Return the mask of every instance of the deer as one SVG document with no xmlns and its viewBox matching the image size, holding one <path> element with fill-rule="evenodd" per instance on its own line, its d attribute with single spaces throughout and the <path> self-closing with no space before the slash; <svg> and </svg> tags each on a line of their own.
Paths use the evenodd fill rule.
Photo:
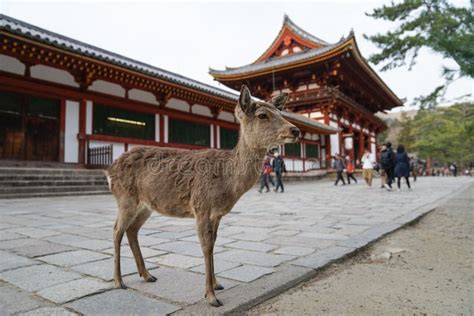
<svg viewBox="0 0 474 316">
<path fill-rule="evenodd" d="M 205 297 L 211 306 L 218 307 L 223 304 L 216 297 L 215 291 L 224 289 L 215 277 L 213 251 L 221 218 L 229 213 L 240 197 L 254 185 L 259 177 L 262 161 L 271 146 L 297 142 L 300 136 L 300 130 L 284 118 L 281 113 L 288 99 L 288 94 L 284 93 L 277 96 L 268 102 L 256 100 L 252 97 L 249 88 L 243 84 L 234 113 L 241 125 L 237 144 L 233 150 L 206 149 L 200 150 L 192 150 L 145 146 L 138 146 L 122 154 L 109 168 L 106 172 L 108 183 L 118 207 L 117 217 L 113 229 L 114 255 L 114 284 L 116 288 L 127 289 L 122 279 L 120 263 L 121 242 L 125 232 L 136 263 L 139 275 L 147 282 L 158 281 L 145 267 L 138 240 L 138 231 L 154 211 L 166 216 L 182 218 L 194 218 L 205 265 Z"/>
</svg>

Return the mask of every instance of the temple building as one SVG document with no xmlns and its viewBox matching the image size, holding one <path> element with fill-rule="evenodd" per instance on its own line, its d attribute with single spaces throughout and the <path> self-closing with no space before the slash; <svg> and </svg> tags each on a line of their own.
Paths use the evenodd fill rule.
<svg viewBox="0 0 474 316">
<path fill-rule="evenodd" d="M 0 15 L 0 165 L 9 161 L 38 161 L 81 166 L 96 165 L 106 165 L 134 146 L 143 145 L 183 148 L 188 150 L 208 148 L 231 150 L 237 142 L 239 125 L 234 115 L 234 108 L 238 99 L 238 95 L 197 81 L 111 52 L 26 23 L 4 15 Z M 325 167 L 323 158 L 329 135 L 337 133 L 337 128 L 326 125 L 305 115 L 288 112 L 281 113 L 306 134 L 299 146 L 287 150 L 289 170 L 303 171 Z M 273 92 L 262 93 L 267 87 L 255 81 L 254 94 L 267 98 Z M 297 112 L 303 111 L 294 97 L 290 107 Z M 236 81 L 231 87 L 240 89 Z"/>
<path fill-rule="evenodd" d="M 255 96 L 266 100 L 283 91 L 289 93 L 291 98 L 286 107 L 291 111 L 340 130 L 337 134 L 326 135 L 317 141 L 321 148 L 321 162 L 323 166 L 336 152 L 348 155 L 354 160 L 361 157 L 365 148 L 375 154 L 377 135 L 387 127 L 374 113 L 388 111 L 403 104 L 400 100 L 381 79 L 361 55 L 353 32 L 332 44 L 314 36 L 299 27 L 286 16 L 279 33 L 269 47 L 252 63 L 244 66 L 222 70 L 210 69 L 210 73 L 216 80 L 233 89 L 237 89 L 243 84 L 248 85 Z M 304 144 L 286 145 L 286 156 L 303 155 L 305 149 L 299 149 Z"/>
</svg>

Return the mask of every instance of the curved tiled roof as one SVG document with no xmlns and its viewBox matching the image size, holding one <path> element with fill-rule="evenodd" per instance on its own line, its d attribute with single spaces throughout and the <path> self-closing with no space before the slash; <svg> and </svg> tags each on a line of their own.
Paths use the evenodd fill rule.
<svg viewBox="0 0 474 316">
<path fill-rule="evenodd" d="M 22 21 L 0 14 L 0 29 L 12 33 L 16 34 L 72 52 L 126 68 L 170 82 L 179 84 L 194 89 L 228 99 L 234 101 L 235 95 L 226 91 L 183 76 L 130 58 L 99 48 L 77 40 L 46 30 Z"/>
</svg>

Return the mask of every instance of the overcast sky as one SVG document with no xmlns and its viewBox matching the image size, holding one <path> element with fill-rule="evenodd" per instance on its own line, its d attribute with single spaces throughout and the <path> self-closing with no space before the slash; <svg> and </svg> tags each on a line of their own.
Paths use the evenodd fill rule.
<svg viewBox="0 0 474 316">
<path fill-rule="evenodd" d="M 389 1 L 361 0 L 313 1 L 309 2 L 287 1 L 240 2 L 222 1 L 200 2 L 164 1 L 70 1 L 42 1 L 0 0 L 0 12 L 38 26 L 146 63 L 222 88 L 208 73 L 208 68 L 221 69 L 227 66 L 235 67 L 252 63 L 271 44 L 281 27 L 285 12 L 298 25 L 312 34 L 329 42 L 336 42 L 353 28 L 362 54 L 367 57 L 378 51 L 376 47 L 364 39 L 362 35 L 383 32 L 393 28 L 393 24 L 374 20 L 364 14 Z M 419 56 L 418 63 L 411 72 L 404 68 L 383 72 L 377 71 L 381 66 L 372 66 L 400 98 L 407 98 L 409 103 L 414 97 L 431 92 L 433 88 L 443 82 L 440 76 L 442 65 L 453 65 L 453 61 L 447 60 L 425 49 Z M 446 96 L 452 98 L 474 93 L 474 83 L 472 79 L 462 79 L 452 84 Z M 468 6 L 470 0 L 458 0 L 456 4 Z"/>
</svg>

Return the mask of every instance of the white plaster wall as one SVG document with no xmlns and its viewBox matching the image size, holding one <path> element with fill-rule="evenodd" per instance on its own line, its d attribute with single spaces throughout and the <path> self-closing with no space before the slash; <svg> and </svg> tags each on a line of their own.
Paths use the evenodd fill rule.
<svg viewBox="0 0 474 316">
<path fill-rule="evenodd" d="M 48 81 L 66 85 L 75 87 L 79 87 L 79 84 L 74 81 L 74 77 L 69 73 L 67 71 L 43 65 L 35 65 L 30 68 L 31 77 Z"/>
<path fill-rule="evenodd" d="M 133 89 L 129 90 L 128 93 L 129 99 L 135 100 L 152 104 L 156 105 L 160 105 L 159 104 L 154 95 L 150 92 L 137 89 Z"/>
<path fill-rule="evenodd" d="M 324 135 L 320 135 L 321 142 L 321 146 L 325 146 L 325 141 L 326 137 Z"/>
<path fill-rule="evenodd" d="M 217 148 L 219 149 L 221 148 L 220 139 L 220 126 L 216 126 L 217 130 L 216 128 L 217 134 Z"/>
<path fill-rule="evenodd" d="M 86 134 L 92 135 L 92 127 L 93 109 L 93 104 L 91 100 L 87 100 L 86 103 Z"/>
<path fill-rule="evenodd" d="M 215 147 L 214 140 L 214 125 L 212 124 L 211 123 L 209 127 L 210 129 L 210 148 L 214 148 Z"/>
<path fill-rule="evenodd" d="M 167 102 L 166 106 L 167 108 L 171 108 L 177 110 L 187 112 L 189 112 L 190 108 L 188 103 L 182 100 L 172 98 Z"/>
<path fill-rule="evenodd" d="M 71 101 L 67 100 L 65 104 L 65 123 L 64 146 L 64 158 L 65 162 L 70 163 L 78 163 L 78 150 L 79 142 L 77 138 L 77 134 L 79 133 L 79 102 Z"/>
<path fill-rule="evenodd" d="M 158 142 L 160 141 L 160 116 L 159 114 L 155 114 L 155 141 Z"/>
<path fill-rule="evenodd" d="M 168 143 L 169 139 L 168 128 L 168 116 L 166 115 L 163 116 L 164 122 L 164 143 Z"/>
<path fill-rule="evenodd" d="M 338 133 L 330 135 L 331 154 L 331 156 L 333 156 L 337 153 L 339 153 L 339 131 Z M 334 122 L 330 121 L 330 126 L 336 127 L 337 129 L 338 125 L 338 124 Z"/>
<path fill-rule="evenodd" d="M 92 148 L 104 146 L 107 146 L 111 144 L 113 145 L 113 160 L 115 160 L 120 157 L 121 154 L 125 152 L 125 144 L 123 143 L 110 142 L 96 141 L 90 141 L 88 145 Z"/>
<path fill-rule="evenodd" d="M 207 107 L 199 104 L 196 104 L 191 107 L 192 113 L 205 116 L 207 117 L 211 117 L 213 116 L 211 112 L 210 108 Z"/>
<path fill-rule="evenodd" d="M 312 134 L 312 140 L 316 141 L 320 139 L 320 135 L 318 134 Z"/>
<path fill-rule="evenodd" d="M 221 111 L 218 116 L 218 119 L 230 122 L 235 122 L 235 118 L 233 114 L 233 113 L 226 111 Z"/>
<path fill-rule="evenodd" d="M 319 87 L 319 85 L 315 83 L 310 84 L 308 85 L 308 89 L 315 89 Z"/>
<path fill-rule="evenodd" d="M 285 159 L 285 164 L 287 171 L 292 172 L 302 172 L 303 170 L 303 161 L 299 159 Z"/>
<path fill-rule="evenodd" d="M 321 168 L 320 161 L 317 159 L 308 159 L 310 160 L 306 160 L 305 165 L 305 169 L 306 171 L 314 169 L 319 169 Z"/>
<path fill-rule="evenodd" d="M 93 82 L 93 84 L 87 89 L 89 90 L 117 96 L 121 97 L 125 97 L 125 89 L 119 85 L 101 80 L 97 80 Z"/>
<path fill-rule="evenodd" d="M 377 144 L 373 143 L 371 145 L 371 153 L 375 155 L 376 153 L 376 145 Z"/>
<path fill-rule="evenodd" d="M 25 65 L 19 61 L 19 60 L 13 57 L 1 54 L 0 55 L 0 70 L 20 75 L 24 75 L 25 71 Z"/>
</svg>

